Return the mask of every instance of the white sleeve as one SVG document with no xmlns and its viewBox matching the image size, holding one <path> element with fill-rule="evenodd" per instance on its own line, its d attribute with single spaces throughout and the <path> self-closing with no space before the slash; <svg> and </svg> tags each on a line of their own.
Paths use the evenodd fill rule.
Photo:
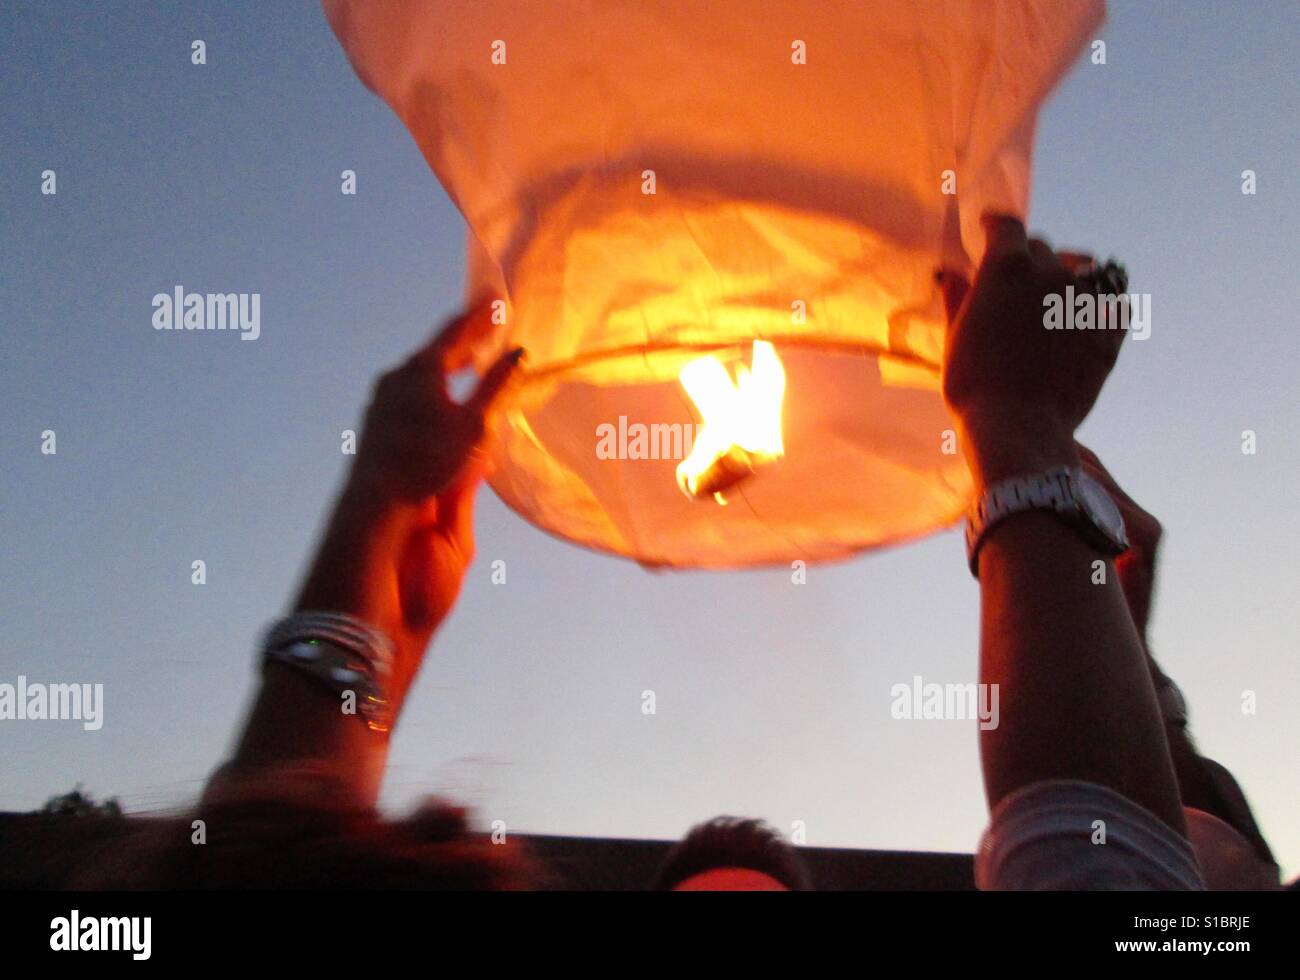
<svg viewBox="0 0 1300 980">
<path fill-rule="evenodd" d="M 1101 785 L 1083 781 L 1052 780 L 1026 786 L 1003 799 L 994 810 L 976 856 L 976 884 L 982 890 L 1201 890 L 1205 887 L 1190 844 L 1149 811 L 1120 794 Z"/>
</svg>

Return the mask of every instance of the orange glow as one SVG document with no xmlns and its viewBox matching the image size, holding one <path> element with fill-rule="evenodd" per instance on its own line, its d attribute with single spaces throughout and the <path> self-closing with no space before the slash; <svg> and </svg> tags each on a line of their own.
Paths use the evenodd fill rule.
<svg viewBox="0 0 1300 980">
<path fill-rule="evenodd" d="M 725 503 L 719 492 L 739 482 L 760 466 L 784 456 L 781 419 L 786 380 L 784 368 L 771 343 L 756 339 L 752 346 L 752 368 L 738 367 L 735 384 L 723 364 L 712 354 L 689 362 L 680 373 L 680 381 L 701 414 L 703 425 L 692 446 L 691 452 L 676 468 L 677 483 L 691 497 L 714 496 L 719 503 Z"/>
<path fill-rule="evenodd" d="M 1103 21 L 1104 0 L 945 0 L 940 18 L 930 4 L 875 0 L 836 3 L 718 0 L 705 4 L 400 0 L 323 0 L 326 13 L 359 77 L 393 107 L 466 221 L 466 301 L 508 297 L 508 312 L 472 343 L 472 366 L 484 372 L 507 350 L 525 347 L 529 366 L 491 423 L 489 482 L 504 504 L 549 534 L 656 568 L 740 568 L 831 560 L 916 538 L 961 519 L 973 490 L 967 465 L 935 437 L 954 424 L 939 390 L 946 318 L 935 269 L 974 267 L 985 249 L 982 213 L 1027 214 L 1034 121 L 1039 105 Z M 593 452 L 593 435 L 644 420 L 648 446 L 682 438 L 668 453 Z"/>
</svg>

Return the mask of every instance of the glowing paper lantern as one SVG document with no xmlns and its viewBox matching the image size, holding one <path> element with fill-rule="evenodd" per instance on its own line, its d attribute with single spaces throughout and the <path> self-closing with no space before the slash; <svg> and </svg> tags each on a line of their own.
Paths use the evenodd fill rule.
<svg viewBox="0 0 1300 980">
<path fill-rule="evenodd" d="M 720 567 L 837 558 L 943 527 L 963 512 L 970 486 L 937 386 L 943 336 L 941 301 L 932 275 L 942 260 L 966 262 L 982 252 L 979 214 L 990 206 L 1024 214 L 1035 111 L 1102 17 L 1102 0 L 872 0 L 800 2 L 789 0 L 549 0 L 545 2 L 324 0 L 327 15 L 359 76 L 397 112 L 470 225 L 470 298 L 492 290 L 510 300 L 508 319 L 477 354 L 483 365 L 508 344 L 528 347 L 529 380 L 501 420 L 495 491 L 520 514 L 556 535 L 654 565 Z M 781 428 L 751 447 L 724 434 L 754 431 L 777 417 Z"/>
</svg>

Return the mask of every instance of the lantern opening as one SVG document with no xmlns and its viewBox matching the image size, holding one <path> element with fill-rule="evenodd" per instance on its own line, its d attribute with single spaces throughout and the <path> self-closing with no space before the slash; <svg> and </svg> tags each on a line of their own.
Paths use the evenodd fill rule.
<svg viewBox="0 0 1300 980">
<path fill-rule="evenodd" d="M 719 503 L 725 503 L 722 492 L 751 475 L 755 470 L 784 456 L 781 417 L 786 383 L 784 368 L 771 343 L 757 339 L 752 344 L 751 367 L 739 366 L 734 384 L 725 366 L 712 354 L 689 362 L 680 373 L 680 381 L 704 420 L 688 456 L 675 469 L 678 484 L 687 495 L 699 499 L 711 496 Z"/>
</svg>

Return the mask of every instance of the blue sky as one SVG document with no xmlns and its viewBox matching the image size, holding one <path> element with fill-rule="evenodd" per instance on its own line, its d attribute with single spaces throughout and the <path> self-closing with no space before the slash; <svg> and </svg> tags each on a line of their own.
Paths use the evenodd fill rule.
<svg viewBox="0 0 1300 980">
<path fill-rule="evenodd" d="M 96 733 L 65 722 L 0 722 L 4 764 L 0 809 L 29 809 L 78 782 L 135 810 L 184 805 L 227 749 L 252 683 L 252 649 L 263 626 L 285 607 L 344 468 L 338 433 L 357 424 L 372 375 L 406 355 L 461 299 L 463 225 L 399 121 L 352 74 L 316 3 L 13 4 L 0 7 L 0 401 L 0 678 L 105 684 L 105 727 Z M 969 851 L 985 820 L 973 724 L 891 720 L 890 687 L 918 675 L 944 683 L 974 679 L 978 597 L 955 532 L 810 573 L 806 587 L 791 587 L 788 572 L 658 575 L 557 542 L 522 522 L 486 491 L 478 513 L 479 554 L 456 612 L 437 639 L 397 735 L 384 800 L 395 809 L 438 789 L 519 831 L 671 837 L 721 811 L 806 823 L 808 844 Z M 1079 63 L 1040 119 L 1031 223 L 1057 243 L 1120 256 L 1152 303 L 1152 337 L 1130 343 L 1083 437 L 1167 530 L 1153 625 L 1153 650 L 1186 692 L 1201 749 L 1236 772 L 1286 867 L 1300 867 L 1297 621 L 1296 402 L 1297 44 L 1300 6 L 1284 2 L 1112 3 L 1106 66 Z M 150 298 L 175 286 L 262 293 L 262 337 L 155 332 Z M 359 195 L 338 194 L 340 170 L 358 172 Z M 208 65 L 189 64 L 192 39 L 207 41 Z M 58 172 L 58 196 L 39 194 L 44 169 Z M 57 456 L 39 453 L 42 430 L 57 431 Z M 507 585 L 490 584 L 492 560 L 507 561 Z M 207 585 L 190 584 L 192 560 L 207 562 Z M 1241 194 L 1242 170 L 1257 171 L 1258 194 Z M 644 689 L 657 691 L 657 715 L 640 713 Z M 1244 429 L 1257 432 L 1257 454 L 1241 453 Z M 1245 690 L 1258 692 L 1257 713 L 1242 713 Z"/>
</svg>

